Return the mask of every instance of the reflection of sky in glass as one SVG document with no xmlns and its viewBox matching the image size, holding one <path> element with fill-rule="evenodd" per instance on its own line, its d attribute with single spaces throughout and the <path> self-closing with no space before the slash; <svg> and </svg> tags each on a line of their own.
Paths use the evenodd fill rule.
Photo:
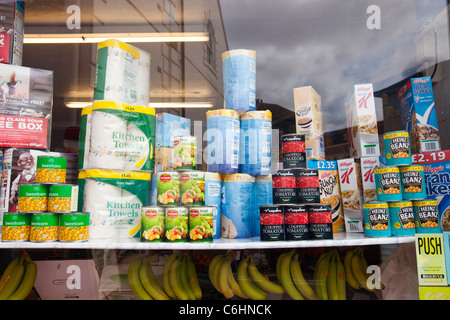
<svg viewBox="0 0 450 320">
<path fill-rule="evenodd" d="M 228 41 L 229 49 L 250 49 L 256 51 L 257 71 L 257 97 L 267 103 L 275 103 L 293 111 L 293 88 L 312 85 L 322 97 L 325 130 L 330 131 L 343 128 L 345 123 L 344 97 L 354 84 L 363 83 L 373 83 L 375 91 L 382 89 L 400 81 L 416 73 L 421 65 L 418 61 L 415 39 L 423 24 L 443 10 L 447 4 L 445 0 L 348 0 L 344 1 L 332 0 L 221 0 L 222 13 Z M 378 5 L 381 13 L 381 29 L 371 30 L 367 26 L 367 21 L 371 14 L 365 13 L 370 5 Z M 382 111 L 377 109 L 377 115 L 382 118 Z M 445 53 L 445 60 L 448 55 L 448 46 Z M 380 109 L 382 103 L 376 102 Z"/>
</svg>

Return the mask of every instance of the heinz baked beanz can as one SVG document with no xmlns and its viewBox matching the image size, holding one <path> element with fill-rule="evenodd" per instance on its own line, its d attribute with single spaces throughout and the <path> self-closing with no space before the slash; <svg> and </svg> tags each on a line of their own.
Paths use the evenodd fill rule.
<svg viewBox="0 0 450 320">
<path fill-rule="evenodd" d="M 213 241 L 213 206 L 196 206 L 189 208 L 189 241 L 194 242 L 209 242 Z"/>
<path fill-rule="evenodd" d="M 400 172 L 398 167 L 387 167 L 383 168 L 378 168 L 374 170 L 374 174 L 375 178 L 377 194 L 377 201 L 383 202 L 386 201 L 399 201 L 403 200 L 402 191 L 402 186 L 401 181 Z"/>
<path fill-rule="evenodd" d="M 417 200 L 412 202 L 414 211 L 416 233 L 441 233 L 440 223 L 437 200 L 429 199 L 424 199 L 422 200 Z"/>
<path fill-rule="evenodd" d="M 386 161 L 387 166 L 394 166 L 411 165 L 412 161 L 411 156 L 411 152 L 410 141 L 408 132 L 404 131 L 397 131 L 395 132 L 390 132 L 383 135 Z"/>
<path fill-rule="evenodd" d="M 24 184 L 19 186 L 18 211 L 21 212 L 26 212 L 47 211 L 48 205 L 48 186 L 39 184 Z"/>
<path fill-rule="evenodd" d="M 285 236 L 284 213 L 283 206 L 271 205 L 266 206 L 260 206 L 260 237 L 261 241 L 276 241 L 285 240 Z"/>
<path fill-rule="evenodd" d="M 66 183 L 66 176 L 67 158 L 62 157 L 42 156 L 37 156 L 36 173 L 36 182 L 41 183 Z"/>
<path fill-rule="evenodd" d="M 411 200 L 426 199 L 427 195 L 425 184 L 424 167 L 421 165 L 412 165 L 410 166 L 404 166 L 399 168 L 402 182 L 402 187 L 403 199 L 407 200 Z"/>
<path fill-rule="evenodd" d="M 410 236 L 415 234 L 415 230 L 414 213 L 412 201 L 406 200 L 405 201 L 389 202 L 389 208 L 391 231 L 393 236 Z"/>
<path fill-rule="evenodd" d="M 165 220 L 165 211 L 163 207 L 154 206 L 142 207 L 141 218 L 141 235 L 140 240 L 143 242 L 160 242 L 164 240 Z"/>
<path fill-rule="evenodd" d="M 363 205 L 364 211 L 365 230 L 365 234 L 370 237 L 387 237 L 392 235 L 390 224 L 390 217 L 389 206 L 387 202 L 373 202 L 371 203 L 366 203 Z"/>
</svg>

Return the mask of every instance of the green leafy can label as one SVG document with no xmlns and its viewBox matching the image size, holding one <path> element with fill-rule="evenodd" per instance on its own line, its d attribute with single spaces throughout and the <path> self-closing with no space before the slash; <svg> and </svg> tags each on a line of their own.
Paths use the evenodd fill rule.
<svg viewBox="0 0 450 320">
<path fill-rule="evenodd" d="M 59 226 L 59 221 L 60 215 L 55 213 L 32 213 L 31 220 L 30 240 L 36 242 L 50 241 L 54 241 L 58 240 Z"/>
<path fill-rule="evenodd" d="M 1 240 L 4 241 L 25 241 L 29 240 L 30 232 L 31 213 L 4 212 L 3 217 L 2 233 Z"/>
<path fill-rule="evenodd" d="M 146 242 L 158 242 L 163 241 L 164 237 L 165 216 L 165 212 L 164 208 L 156 206 L 151 206 L 142 208 L 141 223 L 141 241 Z"/>
<path fill-rule="evenodd" d="M 166 207 L 165 210 L 165 240 L 171 242 L 186 242 L 188 237 L 188 228 L 189 218 L 188 209 L 185 207 Z"/>
<path fill-rule="evenodd" d="M 78 205 L 78 185 L 62 184 L 56 184 L 49 187 L 48 202 L 48 211 L 55 212 L 72 212 L 77 211 Z"/>
<path fill-rule="evenodd" d="M 213 216 L 214 210 L 212 206 L 198 206 L 194 207 L 189 207 L 189 240 L 192 242 L 209 242 L 213 240 Z"/>
<path fill-rule="evenodd" d="M 60 219 L 59 240 L 63 242 L 87 241 L 89 236 L 89 228 L 90 214 L 82 212 L 71 212 L 69 213 L 65 212 L 61 214 Z"/>
<path fill-rule="evenodd" d="M 181 173 L 181 201 L 182 205 L 194 205 L 205 206 L 205 172 L 199 171 L 190 171 Z"/>
<path fill-rule="evenodd" d="M 158 172 L 157 177 L 157 205 L 168 206 L 180 206 L 180 172 Z"/>
<path fill-rule="evenodd" d="M 47 211 L 48 197 L 48 186 L 39 184 L 24 184 L 19 186 L 18 211 L 21 212 L 28 212 L 43 211 Z"/>
<path fill-rule="evenodd" d="M 37 160 L 36 171 L 36 182 L 43 183 L 66 183 L 66 176 L 67 158 L 62 157 L 42 156 L 38 156 Z"/>
<path fill-rule="evenodd" d="M 195 136 L 180 136 L 174 138 L 173 161 L 173 166 L 175 170 L 196 170 L 197 166 L 196 158 L 197 154 L 197 145 Z"/>
</svg>

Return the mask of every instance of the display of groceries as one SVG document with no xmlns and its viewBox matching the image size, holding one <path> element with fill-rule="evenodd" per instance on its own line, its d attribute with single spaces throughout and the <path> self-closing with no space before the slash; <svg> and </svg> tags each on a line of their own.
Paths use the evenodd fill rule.
<svg viewBox="0 0 450 320">
<path fill-rule="evenodd" d="M 268 110 L 256 110 L 256 52 L 249 50 L 231 50 L 223 53 L 224 107 L 206 111 L 205 154 L 199 153 L 197 137 L 191 135 L 191 119 L 169 113 L 157 113 L 150 106 L 150 54 L 136 47 L 114 40 L 108 40 L 98 44 L 95 88 L 92 105 L 82 109 L 75 184 L 65 180 L 66 157 L 42 150 L 36 160 L 35 180 L 28 180 L 26 170 L 17 179 L 23 182 L 19 188 L 11 185 L 3 199 L 7 199 L 10 192 L 16 192 L 16 210 L 3 210 L 2 241 L 84 241 L 102 239 L 132 239 L 142 242 L 210 242 L 220 239 L 253 239 L 265 241 L 333 240 L 338 233 L 362 233 L 369 237 L 408 236 L 417 233 L 434 233 L 450 229 L 450 211 L 448 185 L 440 182 L 448 170 L 449 151 L 439 151 L 439 133 L 435 120 L 434 98 L 428 77 L 411 79 L 399 92 L 404 130 L 384 133 L 381 148 L 376 115 L 373 86 L 369 83 L 352 85 L 342 104 L 345 113 L 350 157 L 346 159 L 327 160 L 324 145 L 321 95 L 311 86 L 293 88 L 295 132 L 285 133 L 280 137 L 272 135 L 272 113 Z M 273 139 L 279 139 L 281 163 L 273 163 Z"/>
</svg>

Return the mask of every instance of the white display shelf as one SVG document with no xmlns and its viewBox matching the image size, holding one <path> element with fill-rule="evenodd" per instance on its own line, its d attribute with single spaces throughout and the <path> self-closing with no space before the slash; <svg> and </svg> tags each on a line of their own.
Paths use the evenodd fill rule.
<svg viewBox="0 0 450 320">
<path fill-rule="evenodd" d="M 8 242 L 2 241 L 0 244 L 0 249 L 106 249 L 152 250 L 223 250 L 268 249 L 315 247 L 331 247 L 354 246 L 379 245 L 397 244 L 414 242 L 415 236 L 389 237 L 368 237 L 361 233 L 340 233 L 334 235 L 334 239 L 330 240 L 314 240 L 292 241 L 260 241 L 259 237 L 244 239 L 217 239 L 209 243 L 202 243 L 180 242 L 176 243 L 160 242 L 141 242 L 137 239 L 123 240 L 112 239 L 90 240 L 83 242 L 61 242 L 57 241 L 36 243 L 28 241 L 18 242 Z"/>
</svg>

